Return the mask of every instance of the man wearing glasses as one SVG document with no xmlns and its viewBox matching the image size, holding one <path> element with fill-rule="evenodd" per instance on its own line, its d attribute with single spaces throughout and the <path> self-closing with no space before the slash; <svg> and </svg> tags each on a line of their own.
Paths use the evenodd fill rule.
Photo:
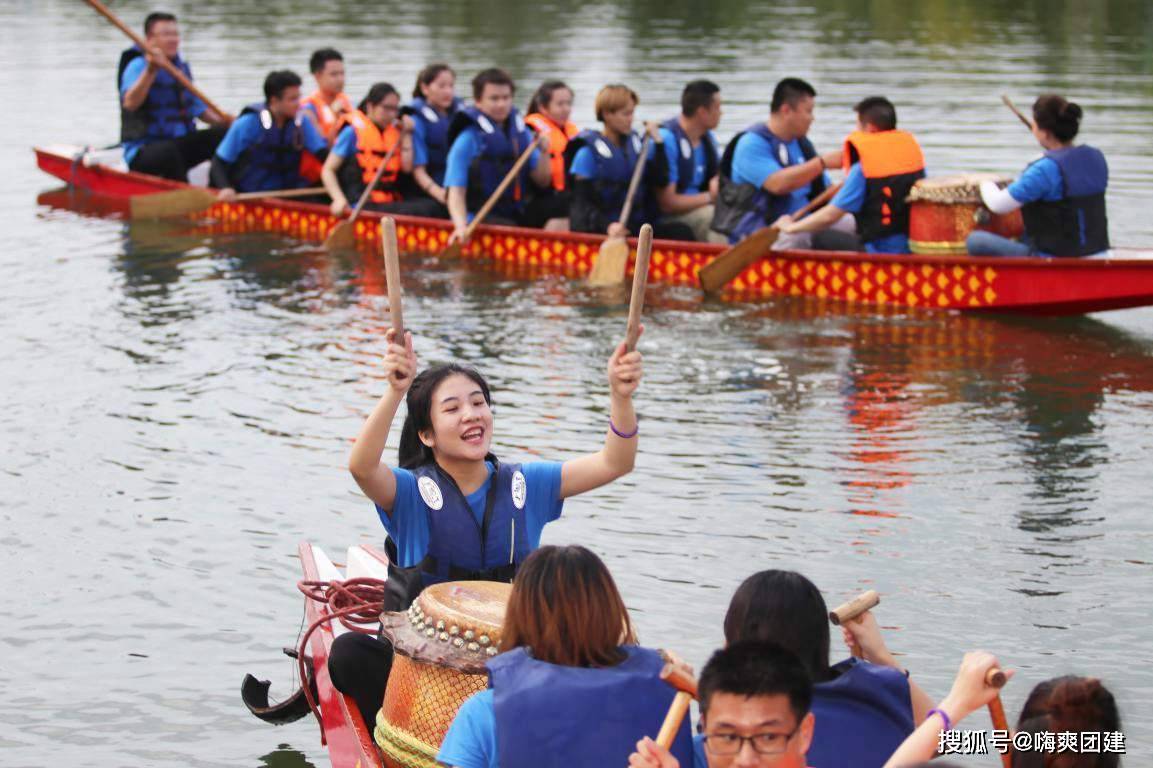
<svg viewBox="0 0 1153 768">
<path fill-rule="evenodd" d="M 807 751 L 811 740 L 815 718 L 811 711 L 812 685 L 802 664 L 794 655 L 774 644 L 750 641 L 733 644 L 716 652 L 705 666 L 699 681 L 702 734 L 697 737 L 693 768 L 805 768 Z M 665 749 L 646 737 L 639 743 L 628 764 L 632 768 L 680 768 L 678 761 Z"/>
</svg>

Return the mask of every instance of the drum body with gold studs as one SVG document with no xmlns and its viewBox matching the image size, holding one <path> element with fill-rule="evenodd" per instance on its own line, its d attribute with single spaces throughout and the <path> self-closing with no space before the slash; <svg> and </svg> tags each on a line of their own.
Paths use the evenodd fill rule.
<svg viewBox="0 0 1153 768">
<path fill-rule="evenodd" d="M 1003 215 L 991 213 L 982 203 L 978 187 L 983 181 L 992 180 L 1003 186 L 1010 180 L 991 174 L 962 174 L 954 176 L 922 179 L 914 185 L 908 198 L 910 205 L 909 244 L 912 252 L 920 254 L 951 254 L 966 253 L 965 240 L 974 230 L 984 230 L 1010 238 L 1019 238 L 1024 232 L 1023 220 L 1019 210 Z"/>
<path fill-rule="evenodd" d="M 423 591 L 407 612 L 385 614 L 382 621 L 384 635 L 392 642 L 395 653 L 382 706 L 373 735 L 389 768 L 436 768 L 439 747 L 460 706 L 470 696 L 487 688 L 486 661 L 498 652 L 505 610 L 512 585 L 507 583 L 468 581 L 434 584 Z"/>
</svg>

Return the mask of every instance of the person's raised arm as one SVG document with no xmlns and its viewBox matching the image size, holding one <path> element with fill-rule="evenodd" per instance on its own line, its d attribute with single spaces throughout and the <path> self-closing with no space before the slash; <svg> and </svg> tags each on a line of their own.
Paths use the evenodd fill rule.
<svg viewBox="0 0 1153 768">
<path fill-rule="evenodd" d="M 386 442 L 397 411 L 417 371 L 417 361 L 413 348 L 411 334 L 406 332 L 403 346 L 395 342 L 395 330 L 389 329 L 386 334 L 388 349 L 384 359 L 388 388 L 364 424 L 350 453 L 348 467 L 358 485 L 370 499 L 391 515 L 396 489 L 395 477 L 390 466 L 381 461 Z"/>
<path fill-rule="evenodd" d="M 844 622 L 841 626 L 844 640 L 851 652 L 854 647 L 859 647 L 865 660 L 871 663 L 892 668 L 908 674 L 886 645 L 875 618 L 871 611 L 866 611 L 854 619 Z M 920 723 L 932 707 L 932 699 L 910 678 L 909 683 L 913 723 Z"/>
<path fill-rule="evenodd" d="M 884 768 L 899 768 L 929 760 L 937 755 L 940 736 L 942 732 L 955 726 L 975 710 L 986 705 L 998 695 L 998 688 L 986 684 L 986 676 L 990 669 L 999 666 L 996 657 L 984 651 L 974 651 L 966 654 L 961 664 L 950 693 L 901 745 L 885 763 Z M 1011 670 L 1005 670 L 1006 680 L 1014 674 Z"/>
<path fill-rule="evenodd" d="M 603 447 L 598 452 L 564 462 L 561 473 L 560 497 L 567 498 L 600 487 L 632 471 L 637 453 L 638 427 L 632 397 L 642 378 L 642 358 L 639 351 L 626 352 L 624 341 L 615 350 L 609 360 L 607 370 L 610 387 L 610 424 Z"/>
</svg>

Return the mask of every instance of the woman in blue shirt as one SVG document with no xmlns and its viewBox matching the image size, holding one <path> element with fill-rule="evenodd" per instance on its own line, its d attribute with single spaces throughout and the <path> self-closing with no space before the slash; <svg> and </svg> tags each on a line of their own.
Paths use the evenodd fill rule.
<svg viewBox="0 0 1153 768">
<path fill-rule="evenodd" d="M 401 345 L 389 330 L 384 366 L 389 387 L 358 434 L 348 465 L 359 486 L 373 502 L 389 537 L 390 562 L 385 610 L 406 610 L 423 587 L 439 581 L 476 579 L 510 581 L 525 558 L 538 547 L 543 526 L 560 516 L 564 499 L 600 487 L 632 471 L 636 457 L 638 428 L 632 398 L 642 376 L 641 354 L 620 344 L 609 358 L 610 420 L 602 450 L 562 462 L 501 463 L 490 451 L 494 424 L 489 386 L 477 370 L 454 364 L 436 366 L 419 373 L 410 333 Z M 355 699 L 368 723 L 379 709 L 391 661 L 391 647 L 368 636 L 350 632 L 337 640 L 328 664 L 334 685 Z M 406 400 L 407 412 L 401 434 L 397 468 L 380 460 L 401 400 Z"/>
</svg>

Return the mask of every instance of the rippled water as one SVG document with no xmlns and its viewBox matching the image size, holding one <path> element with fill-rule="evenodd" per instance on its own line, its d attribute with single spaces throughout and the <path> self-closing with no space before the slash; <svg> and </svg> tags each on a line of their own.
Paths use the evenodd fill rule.
<svg viewBox="0 0 1153 768">
<path fill-rule="evenodd" d="M 286 684 L 292 669 L 277 656 L 299 629 L 297 541 L 308 538 L 333 551 L 382 538 L 378 521 L 343 469 L 350 440 L 383 386 L 378 365 L 384 308 L 378 266 L 353 255 L 333 260 L 300 243 L 268 236 L 213 236 L 173 225 L 127 226 L 36 171 L 28 146 L 50 141 L 114 142 L 117 128 L 112 73 L 121 40 L 79 2 L 0 3 L 0 82 L 12 108 L 0 130 L 7 246 L 0 254 L 0 386 L 0 534 L 8 598 L 0 605 L 1 765 L 326 765 L 327 759 L 308 720 L 278 730 L 250 718 L 237 695 L 245 671 Z M 1033 683 L 1064 671 L 1101 675 L 1120 697 L 1134 765 L 1151 749 L 1149 464 L 1153 443 L 1153 309 L 1057 321 L 877 311 L 800 300 L 746 305 L 704 303 L 689 289 L 653 289 L 644 345 L 648 374 L 637 401 L 644 422 L 638 470 L 622 483 L 571 502 L 544 540 L 588 543 L 611 564 L 647 642 L 677 649 L 699 664 L 721 639 L 720 621 L 732 589 L 756 568 L 800 568 L 835 602 L 867 586 L 880 590 L 891 644 L 932 694 L 943 695 L 963 649 L 987 646 L 1022 673 L 1005 692 L 1011 716 Z M 774 79 L 792 72 L 811 78 L 821 92 L 815 141 L 827 147 L 850 127 L 852 102 L 886 91 L 925 146 L 932 172 L 1019 169 L 1036 148 L 997 98 L 1005 90 L 1025 104 L 1040 89 L 1066 90 L 1087 107 L 1086 139 L 1106 149 L 1115 175 L 1109 204 L 1117 243 L 1153 242 L 1151 145 L 1151 10 L 1141 3 L 1029 2 L 992 10 L 984 2 L 879 2 L 658 4 L 376 3 L 370 21 L 357 3 L 171 3 L 185 18 L 186 49 L 206 90 L 228 106 L 251 101 L 267 68 L 301 64 L 310 48 L 337 40 L 348 56 L 354 96 L 380 76 L 406 85 L 425 60 L 447 56 L 465 73 L 497 60 L 528 84 L 560 72 L 577 88 L 579 118 L 601 82 L 624 78 L 641 92 L 646 117 L 671 113 L 683 79 L 709 72 L 725 89 L 724 136 L 762 115 Z M 563 458 L 597 447 L 607 418 L 603 362 L 624 324 L 624 310 L 558 277 L 528 282 L 413 257 L 405 260 L 406 315 L 423 361 L 459 358 L 478 363 L 497 387 L 497 449 L 503 456 Z M 116 5 L 135 24 L 149 6 L 133 1 Z"/>
</svg>

